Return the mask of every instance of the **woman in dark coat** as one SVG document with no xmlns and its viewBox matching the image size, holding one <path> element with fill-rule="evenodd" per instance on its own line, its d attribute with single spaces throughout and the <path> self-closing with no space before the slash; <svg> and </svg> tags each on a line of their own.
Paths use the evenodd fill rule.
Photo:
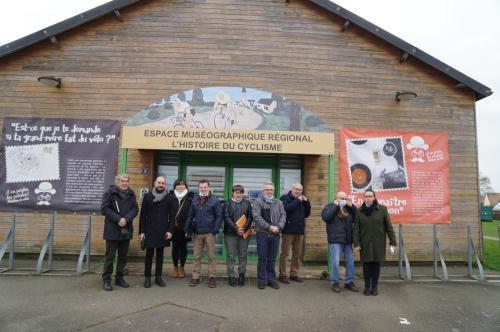
<svg viewBox="0 0 500 332">
<path fill-rule="evenodd" d="M 170 203 L 170 222 L 173 227 L 172 252 L 172 256 L 174 267 L 170 277 L 179 278 L 184 278 L 185 276 L 184 266 L 187 258 L 187 245 L 188 239 L 186 239 L 184 230 L 185 224 L 194 194 L 193 192 L 188 192 L 188 188 L 186 182 L 181 179 L 177 179 L 173 186 L 174 190 L 170 192 L 172 196 Z"/>
<path fill-rule="evenodd" d="M 155 184 L 151 192 L 146 194 L 143 199 L 141 208 L 139 233 L 141 240 L 146 248 L 145 269 L 144 273 L 145 277 L 144 287 L 148 288 L 151 287 L 151 272 L 153 256 L 156 248 L 156 258 L 155 283 L 164 288 L 165 284 L 161 277 L 162 271 L 164 252 L 164 247 L 170 246 L 170 239 L 172 238 L 173 228 L 170 224 L 169 211 L 169 203 L 172 198 L 165 187 L 165 178 L 160 176 L 156 179 Z"/>
<path fill-rule="evenodd" d="M 397 245 L 396 238 L 388 212 L 387 207 L 378 203 L 374 191 L 366 191 L 364 195 L 364 202 L 355 217 L 353 236 L 354 245 L 356 251 L 361 251 L 361 260 L 363 263 L 363 275 L 365 283 L 364 295 L 378 295 L 378 281 L 380 273 L 380 263 L 385 261 L 386 243 L 386 234 L 389 238 L 391 249 L 391 255 L 394 251 L 393 246 Z"/>
</svg>

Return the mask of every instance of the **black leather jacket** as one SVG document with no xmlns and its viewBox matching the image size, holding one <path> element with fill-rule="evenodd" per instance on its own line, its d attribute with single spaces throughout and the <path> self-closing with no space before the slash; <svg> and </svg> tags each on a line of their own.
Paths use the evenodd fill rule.
<svg viewBox="0 0 500 332">
<path fill-rule="evenodd" d="M 230 199 L 224 203 L 223 215 L 224 223 L 224 233 L 230 233 L 236 235 L 238 228 L 236 225 L 236 223 L 243 214 L 247 217 L 247 221 L 244 227 L 244 231 L 248 230 L 251 226 L 253 221 L 252 212 L 252 208 L 251 204 L 248 200 L 244 199 L 238 203 Z"/>
</svg>

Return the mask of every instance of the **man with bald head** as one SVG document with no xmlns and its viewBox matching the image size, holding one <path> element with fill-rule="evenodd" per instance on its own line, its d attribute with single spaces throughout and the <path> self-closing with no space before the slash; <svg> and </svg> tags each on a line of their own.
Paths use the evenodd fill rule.
<svg viewBox="0 0 500 332">
<path fill-rule="evenodd" d="M 155 184 L 151 191 L 144 196 L 140 214 L 140 223 L 139 232 L 140 238 L 143 242 L 146 249 L 145 265 L 144 276 L 145 276 L 144 287 L 151 288 L 151 276 L 153 255 L 156 255 L 155 278 L 155 283 L 161 287 L 165 287 L 165 283 L 162 278 L 162 272 L 164 252 L 164 247 L 169 246 L 175 226 L 170 223 L 169 212 L 170 200 L 174 198 L 165 188 L 166 183 L 164 176 L 160 176 L 155 180 Z"/>
<path fill-rule="evenodd" d="M 304 281 L 299 276 L 299 265 L 305 228 L 305 219 L 310 216 L 311 206 L 307 197 L 303 195 L 303 186 L 299 183 L 295 183 L 289 192 L 280 198 L 283 204 L 286 214 L 286 223 L 283 230 L 279 269 L 279 281 L 288 284 L 290 280 L 300 282 Z M 292 259 L 291 261 L 289 279 L 287 278 L 286 263 L 291 248 L 292 250 Z"/>
<path fill-rule="evenodd" d="M 340 293 L 339 278 L 339 272 L 340 254 L 343 253 L 344 255 L 346 270 L 344 288 L 355 292 L 359 291 L 354 284 L 353 235 L 353 224 L 356 212 L 356 208 L 348 198 L 345 192 L 339 191 L 334 202 L 325 206 L 321 215 L 323 220 L 326 224 L 327 235 L 328 239 L 330 257 L 332 264 L 332 271 L 331 276 L 332 290 L 337 293 Z"/>
</svg>

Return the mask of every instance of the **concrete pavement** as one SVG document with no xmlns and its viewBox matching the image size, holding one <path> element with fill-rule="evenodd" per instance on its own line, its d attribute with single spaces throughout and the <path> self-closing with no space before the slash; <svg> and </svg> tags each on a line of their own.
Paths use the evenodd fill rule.
<svg viewBox="0 0 500 332">
<path fill-rule="evenodd" d="M 307 280 L 303 283 L 281 284 L 281 289 L 257 289 L 255 279 L 251 278 L 244 288 L 230 288 L 221 277 L 216 289 L 208 289 L 206 277 L 201 285 L 193 288 L 187 286 L 188 278 L 182 279 L 165 278 L 168 287 L 162 288 L 155 285 L 149 289 L 142 288 L 143 277 L 129 275 L 127 279 L 131 285 L 130 289 L 116 288 L 111 292 L 103 292 L 100 275 L 90 274 L 81 277 L 43 276 L 0 276 L 0 331 L 386 331 L 500 331 L 500 283 L 464 282 L 381 282 L 380 295 L 367 297 L 344 290 L 338 295 L 330 290 L 328 281 L 316 280 Z"/>
</svg>

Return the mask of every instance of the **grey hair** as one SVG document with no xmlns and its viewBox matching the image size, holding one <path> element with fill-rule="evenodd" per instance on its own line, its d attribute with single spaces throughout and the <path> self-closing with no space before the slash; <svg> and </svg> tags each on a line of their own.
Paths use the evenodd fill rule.
<svg viewBox="0 0 500 332">
<path fill-rule="evenodd" d="M 267 181 L 263 184 L 263 187 L 267 185 L 269 185 L 273 186 L 274 189 L 275 187 L 275 186 L 273 182 L 269 180 Z"/>
<path fill-rule="evenodd" d="M 119 174 L 115 176 L 115 182 L 117 185 L 120 181 L 120 180 L 124 179 L 129 180 L 129 176 L 127 174 L 123 173 L 124 174 Z"/>
</svg>

